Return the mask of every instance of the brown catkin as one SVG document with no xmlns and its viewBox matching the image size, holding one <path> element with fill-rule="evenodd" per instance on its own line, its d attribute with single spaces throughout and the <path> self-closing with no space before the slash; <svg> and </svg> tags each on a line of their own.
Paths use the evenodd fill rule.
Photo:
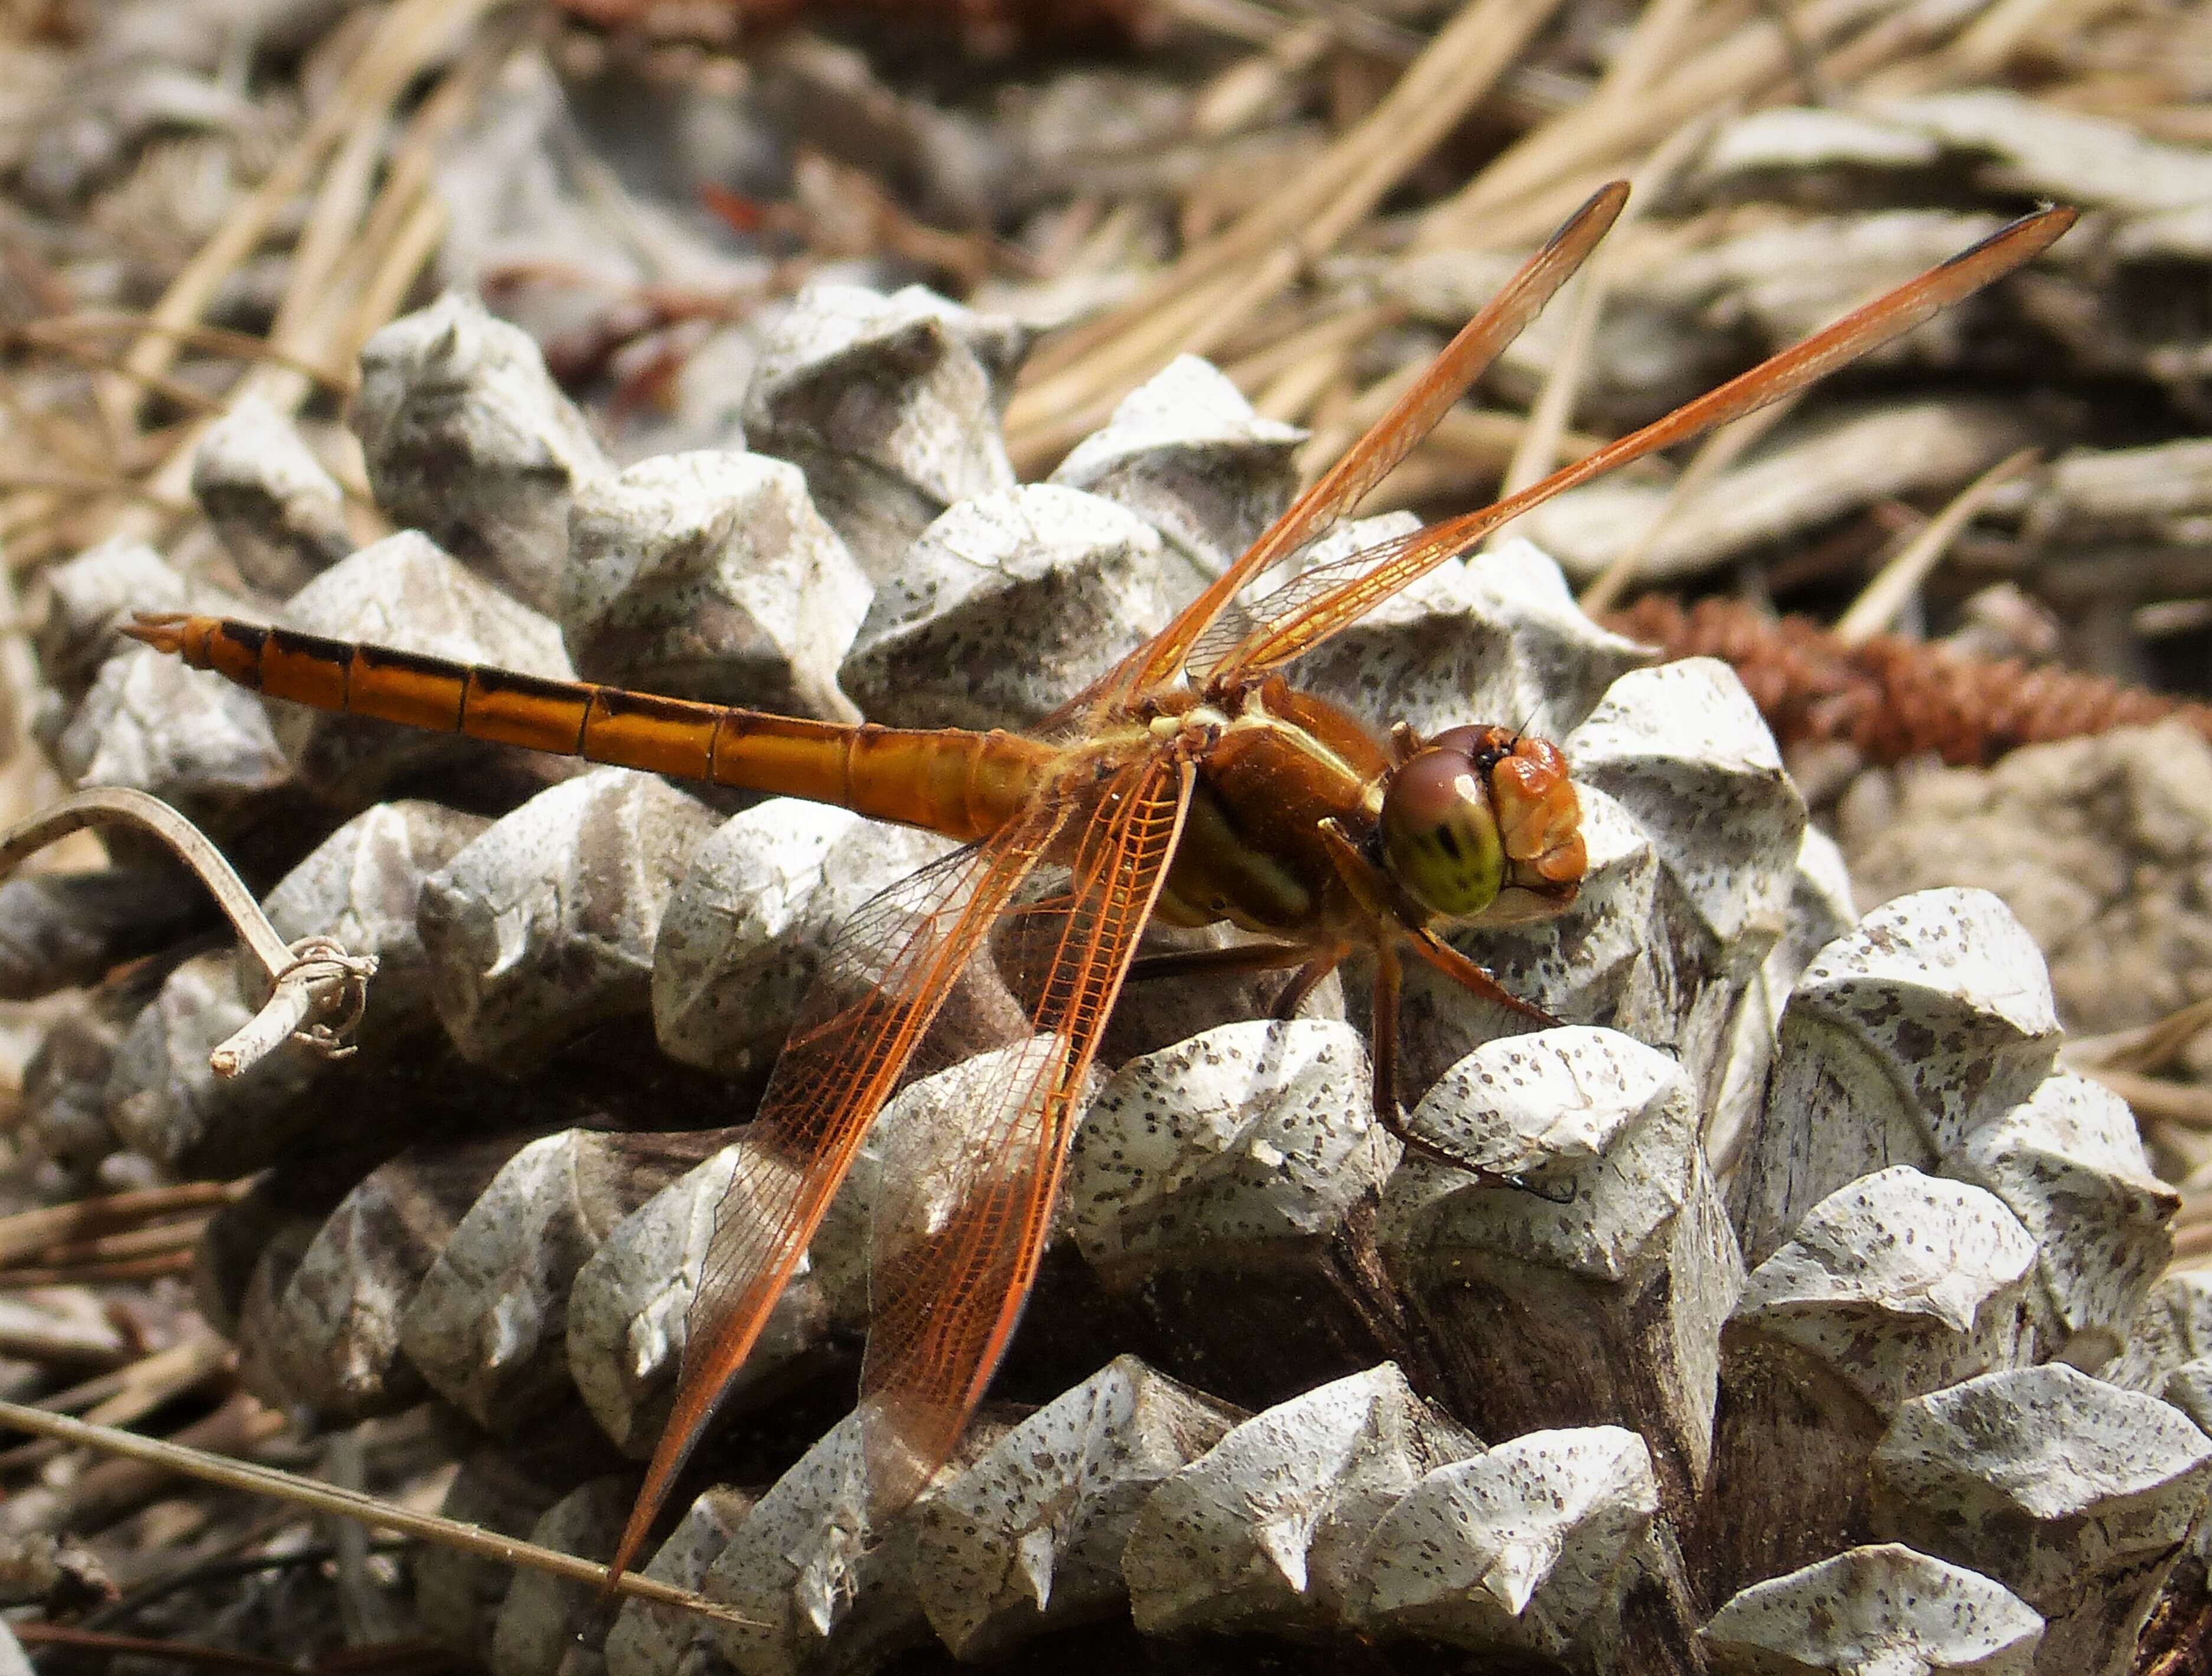
<svg viewBox="0 0 2212 1676">
<path fill-rule="evenodd" d="M 1941 646 L 1885 635 L 1851 647 L 1808 618 L 1771 616 L 1737 601 L 1708 598 L 1686 609 L 1677 599 L 1654 594 L 1606 617 L 1607 627 L 1662 648 L 1668 659 L 1714 655 L 1732 664 L 1781 742 L 1847 740 L 1873 761 L 1887 762 L 1931 751 L 1954 764 L 1984 764 L 2021 745 L 2102 732 L 2116 727 L 2179 717 L 2212 740 L 2212 707 L 2072 671 L 1971 658 Z"/>
</svg>

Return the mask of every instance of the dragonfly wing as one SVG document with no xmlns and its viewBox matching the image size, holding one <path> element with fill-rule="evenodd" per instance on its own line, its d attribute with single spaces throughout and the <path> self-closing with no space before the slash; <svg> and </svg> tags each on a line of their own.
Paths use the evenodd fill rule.
<svg viewBox="0 0 2212 1676">
<path fill-rule="evenodd" d="M 1480 513 L 1415 530 L 1307 568 L 1256 600 L 1235 604 L 1218 619 L 1193 650 L 1190 666 L 1215 677 L 1260 673 L 1288 661 L 1296 653 L 1261 657 L 1260 650 L 1297 625 L 1310 620 L 1316 625 L 1297 650 L 1309 650 L 1454 554 L 1468 551 L 1476 538 L 1464 535 L 1460 525 L 1481 519 Z M 1359 589 L 1359 609 L 1344 606 L 1341 621 L 1335 621 L 1328 608 L 1338 599 L 1350 600 L 1357 586 L 1370 576 L 1394 577 L 1405 574 L 1385 591 Z"/>
<path fill-rule="evenodd" d="M 1073 849 L 1066 891 L 1043 903 L 1016 910 L 1015 940 L 1023 945 L 1032 1035 L 988 1065 L 983 1092 L 963 1102 L 974 1114 L 956 1135 L 917 1126 L 890 1140 L 875 1219 L 871 1328 L 863 1375 L 862 1425 L 872 1507 L 885 1512 L 912 1500 L 951 1453 L 1010 1339 L 1048 1237 L 1059 1182 L 1100 1032 L 1126 976 L 1169 866 L 1188 804 L 1194 774 L 1188 764 L 1162 756 L 1129 765 L 1109 783 Z"/>
<path fill-rule="evenodd" d="M 939 1040 L 961 1023 L 944 1017 L 945 999 L 969 981 L 994 924 L 1069 818 L 1064 806 L 1045 798 L 996 834 L 925 867 L 872 900 L 841 930 L 778 1061 L 731 1186 L 722 1200 L 701 1279 L 688 1313 L 686 1345 L 672 1416 L 660 1437 L 612 1564 L 617 1574 L 629 1568 L 674 1481 L 767 1321 L 880 1108 L 915 1065 L 945 1054 Z"/>
<path fill-rule="evenodd" d="M 2039 254 L 2074 222 L 2075 211 L 2055 208 L 2020 218 L 1979 243 L 1716 389 L 1497 503 L 1310 571 L 1258 604 L 1249 616 L 1259 625 L 1218 654 L 1213 671 L 1220 677 L 1255 677 L 1310 650 L 1442 562 L 1537 505 L 1656 451 L 1744 416 L 1784 398 L 1905 332 Z"/>
<path fill-rule="evenodd" d="M 1619 216 L 1629 193 L 1626 182 L 1613 182 L 1595 193 L 1459 332 L 1411 387 L 1368 432 L 1157 636 L 1125 659 L 1064 710 L 1079 714 L 1085 705 L 1128 696 L 1170 681 L 1179 672 L 1190 649 L 1229 602 L 1251 580 L 1331 527 L 1395 469 L 1583 264 Z"/>
</svg>

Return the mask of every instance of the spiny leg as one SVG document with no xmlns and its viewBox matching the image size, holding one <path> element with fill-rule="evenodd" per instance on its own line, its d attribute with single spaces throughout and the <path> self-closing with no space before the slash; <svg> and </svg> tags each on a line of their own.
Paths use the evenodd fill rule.
<svg viewBox="0 0 2212 1676">
<path fill-rule="evenodd" d="M 1316 987 L 1340 962 L 1350 951 L 1349 945 L 1337 944 L 1315 954 L 1303 965 L 1277 999 L 1273 1015 L 1280 1021 L 1291 1019 Z"/>
<path fill-rule="evenodd" d="M 1407 1131 L 1399 1109 L 1396 1090 L 1397 1034 L 1401 985 L 1401 966 L 1390 938 L 1378 938 L 1376 949 L 1376 967 L 1371 987 L 1372 1004 L 1370 1040 L 1374 1106 L 1378 1121 L 1407 1145 L 1433 1154 L 1433 1150 Z"/>
<path fill-rule="evenodd" d="M 1375 1035 L 1378 1074 L 1376 1113 L 1386 1127 L 1413 1151 L 1476 1176 L 1486 1184 L 1549 1197 L 1519 1177 L 1487 1168 L 1413 1132 L 1393 1104 L 1384 1107 L 1379 1072 L 1387 1057 L 1394 1064 L 1398 964 L 1393 950 L 1387 962 L 1378 962 Z M 1510 993 L 1488 973 L 1425 928 L 1407 933 L 1414 953 L 1474 993 L 1549 1028 L 1559 1026 L 1560 1021 Z M 1389 971 L 1392 1011 L 1387 1020 L 1382 1012 L 1382 972 Z"/>
<path fill-rule="evenodd" d="M 1286 969 L 1302 965 L 1312 956 L 1313 950 L 1304 945 L 1273 943 L 1258 943 L 1168 951 L 1142 956 L 1133 963 L 1131 979 L 1143 981 L 1184 975 L 1221 975 Z"/>
<path fill-rule="evenodd" d="M 1408 932 L 1408 940 L 1415 954 L 1471 993 L 1498 1005 L 1545 1028 L 1558 1028 L 1563 1021 L 1516 995 L 1480 966 L 1425 927 Z"/>
<path fill-rule="evenodd" d="M 1373 1096 L 1377 1120 L 1409 1151 L 1449 1167 L 1490 1175 L 1412 1129 L 1400 1107 L 1396 1093 L 1397 1038 L 1400 1004 L 1402 989 L 1402 967 L 1392 938 L 1378 939 L 1373 981 L 1370 1046 L 1373 1075 Z"/>
<path fill-rule="evenodd" d="M 1259 942 L 1213 948 L 1170 951 L 1141 957 L 1132 966 L 1132 981 L 1189 975 L 1229 975 L 1298 968 L 1271 1009 L 1272 1017 L 1287 1021 L 1349 950 L 1347 945 L 1331 945 L 1317 950 L 1311 945 Z"/>
</svg>

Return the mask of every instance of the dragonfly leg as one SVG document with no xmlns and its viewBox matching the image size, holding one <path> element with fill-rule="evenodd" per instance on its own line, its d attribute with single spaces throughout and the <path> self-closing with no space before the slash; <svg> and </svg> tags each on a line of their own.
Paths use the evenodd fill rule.
<svg viewBox="0 0 2212 1676">
<path fill-rule="evenodd" d="M 1364 916 L 1379 921 L 1396 920 L 1410 925 L 1413 923 L 1395 909 L 1387 880 L 1362 854 L 1358 846 L 1345 834 L 1340 824 L 1333 817 L 1322 820 L 1316 827 L 1326 853 L 1342 885 Z"/>
<path fill-rule="evenodd" d="M 1280 1020 L 1291 1019 L 1318 985 L 1335 969 L 1350 951 L 1349 946 L 1339 943 L 1312 955 L 1294 975 L 1276 1000 L 1273 1016 Z"/>
<path fill-rule="evenodd" d="M 1373 1070 L 1375 1108 L 1378 1122 L 1411 1152 L 1457 1169 L 1504 1181 L 1413 1129 L 1395 1095 L 1397 1033 L 1401 983 L 1401 962 L 1391 939 L 1378 944 L 1373 986 L 1373 1010 L 1370 1048 Z"/>
<path fill-rule="evenodd" d="M 1141 957 L 1132 965 L 1131 979 L 1136 981 L 1183 975 L 1223 975 L 1298 968 L 1272 1008 L 1272 1016 L 1279 1019 L 1291 1018 L 1311 992 L 1349 952 L 1348 945 L 1331 945 L 1317 951 L 1309 945 L 1258 942 L 1212 949 L 1178 950 Z"/>
<path fill-rule="evenodd" d="M 1377 938 L 1375 970 L 1371 986 L 1372 1004 L 1370 1040 L 1374 1108 L 1379 1122 L 1407 1145 L 1425 1151 L 1431 1150 L 1407 1133 L 1398 1105 L 1396 1088 L 1397 1035 L 1402 969 L 1392 938 Z"/>
<path fill-rule="evenodd" d="M 1176 950 L 1140 956 L 1131 965 L 1131 981 L 1144 981 L 1182 975 L 1219 975 L 1249 972 L 1282 969 L 1307 963 L 1314 951 L 1306 945 L 1272 943 L 1252 943 L 1218 947 Z"/>
<path fill-rule="evenodd" d="M 1545 1195 L 1517 1177 L 1487 1168 L 1413 1130 L 1396 1102 L 1395 1084 L 1401 964 L 1395 948 L 1386 944 L 1378 949 L 1374 993 L 1375 1009 L 1372 1029 L 1376 1111 L 1382 1126 L 1412 1152 L 1481 1178 L 1485 1184 Z M 1425 930 L 1406 934 L 1416 954 L 1477 993 L 1550 1027 L 1559 1024 L 1556 1019 L 1514 996 L 1487 973 Z"/>
<path fill-rule="evenodd" d="M 1425 927 L 1408 933 L 1408 940 L 1416 955 L 1469 992 L 1547 1028 L 1557 1028 L 1563 1022 L 1511 993 L 1486 971 Z"/>
</svg>

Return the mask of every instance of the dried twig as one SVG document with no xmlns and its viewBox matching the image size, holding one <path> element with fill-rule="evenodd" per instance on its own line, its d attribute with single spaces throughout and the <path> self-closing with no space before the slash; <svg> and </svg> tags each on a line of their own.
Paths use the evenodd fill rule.
<svg viewBox="0 0 2212 1676">
<path fill-rule="evenodd" d="M 0 1219 L 0 1264 L 11 1263 L 41 1254 L 57 1242 L 90 1237 L 100 1231 L 151 1221 L 155 1218 L 221 1206 L 243 1195 L 248 1184 L 242 1182 L 200 1182 L 93 1198 L 23 1211 Z"/>
<path fill-rule="evenodd" d="M 0 1402 L 0 1423 L 37 1436 L 92 1447 L 131 1461 L 228 1488 L 273 1497 L 324 1513 L 349 1518 L 505 1564 L 535 1569 L 559 1577 L 745 1626 L 754 1621 L 704 1596 L 631 1571 L 615 1579 L 605 1566 L 471 1525 L 412 1510 L 371 1496 L 178 1444 L 51 1414 L 20 1404 Z"/>
<path fill-rule="evenodd" d="M 64 1647 L 113 1656 L 120 1655 L 152 1658 L 212 1669 L 264 1673 L 281 1673 L 283 1676 L 299 1676 L 300 1666 L 283 1660 L 170 1640 L 131 1637 L 71 1626 L 33 1621 L 15 1623 L 10 1625 L 18 1640 L 29 1646 Z"/>
</svg>

